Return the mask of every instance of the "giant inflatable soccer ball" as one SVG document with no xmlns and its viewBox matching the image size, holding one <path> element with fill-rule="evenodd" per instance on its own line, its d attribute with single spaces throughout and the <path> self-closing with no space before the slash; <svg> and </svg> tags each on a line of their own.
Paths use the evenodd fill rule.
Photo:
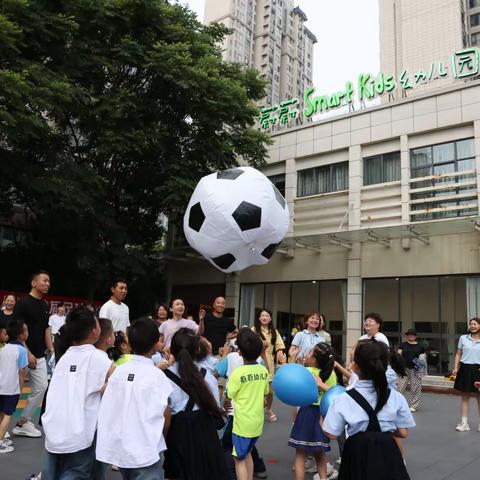
<svg viewBox="0 0 480 480">
<path fill-rule="evenodd" d="M 285 199 L 265 175 L 252 167 L 240 167 L 214 173 L 202 178 L 195 189 L 188 205 L 184 218 L 184 232 L 189 244 L 223 272 L 230 272 L 240 270 L 252 265 L 266 264 L 287 233 L 289 222 L 289 212 Z"/>
</svg>

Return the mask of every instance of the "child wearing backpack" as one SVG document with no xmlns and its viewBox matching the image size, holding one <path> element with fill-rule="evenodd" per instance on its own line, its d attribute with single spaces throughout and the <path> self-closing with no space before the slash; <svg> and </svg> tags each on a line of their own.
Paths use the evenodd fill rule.
<svg viewBox="0 0 480 480">
<path fill-rule="evenodd" d="M 346 426 L 349 437 L 345 443 L 338 479 L 343 480 L 410 480 L 405 465 L 395 438 L 407 438 L 409 429 L 416 426 L 404 396 L 397 391 L 388 387 L 386 373 L 389 357 L 388 348 L 383 344 L 373 339 L 359 341 L 355 349 L 352 368 L 359 378 L 354 387 L 349 387 L 346 392 L 334 399 L 323 422 L 322 428 L 327 436 L 334 439 L 342 433 Z"/>
</svg>

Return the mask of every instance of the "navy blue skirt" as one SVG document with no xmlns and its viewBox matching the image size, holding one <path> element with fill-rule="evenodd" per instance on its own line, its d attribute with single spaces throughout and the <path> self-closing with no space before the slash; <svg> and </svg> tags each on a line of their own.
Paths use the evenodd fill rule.
<svg viewBox="0 0 480 480">
<path fill-rule="evenodd" d="M 320 411 L 318 405 L 302 406 L 298 412 L 289 438 L 288 445 L 291 447 L 309 452 L 330 451 L 330 441 L 323 431 L 320 426 Z"/>
</svg>

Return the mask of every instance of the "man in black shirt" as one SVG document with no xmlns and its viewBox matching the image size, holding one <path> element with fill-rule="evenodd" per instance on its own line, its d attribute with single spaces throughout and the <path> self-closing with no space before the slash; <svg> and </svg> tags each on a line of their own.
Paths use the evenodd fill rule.
<svg viewBox="0 0 480 480">
<path fill-rule="evenodd" d="M 199 333 L 209 340 L 212 345 L 212 355 L 218 355 L 219 351 L 219 348 L 223 346 L 227 340 L 235 337 L 236 333 L 236 328 L 232 318 L 222 316 L 226 305 L 224 297 L 217 297 L 213 303 L 213 309 L 211 313 L 201 309 L 199 315 Z"/>
<path fill-rule="evenodd" d="M 37 408 L 41 406 L 48 383 L 47 376 L 46 351 L 53 352 L 53 346 L 48 321 L 49 316 L 48 305 L 43 299 L 50 289 L 50 277 L 47 271 L 38 271 L 33 274 L 31 280 L 31 291 L 28 295 L 19 299 L 15 307 L 14 313 L 16 318 L 23 320 L 28 327 L 29 335 L 26 345 L 28 353 L 28 366 L 27 373 L 32 391 L 28 398 L 27 403 L 17 424 L 12 431 L 16 435 L 32 437 L 41 437 L 41 431 L 36 428 L 31 420 Z"/>
</svg>

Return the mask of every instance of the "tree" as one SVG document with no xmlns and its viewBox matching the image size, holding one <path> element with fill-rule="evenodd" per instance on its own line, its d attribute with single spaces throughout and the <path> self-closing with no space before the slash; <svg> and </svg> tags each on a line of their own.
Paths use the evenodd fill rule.
<svg viewBox="0 0 480 480">
<path fill-rule="evenodd" d="M 8 257 L 21 262 L 25 257 L 54 271 L 65 289 L 80 293 L 79 277 L 89 284 L 89 294 L 117 271 L 136 277 L 152 270 L 151 253 L 163 230 L 158 220 L 162 213 L 174 221 L 180 218 L 193 188 L 200 177 L 211 171 L 236 165 L 239 156 L 253 166 L 260 166 L 266 153 L 267 136 L 255 129 L 254 120 L 258 113 L 255 101 L 263 97 L 265 84 L 255 71 L 222 61 L 219 45 L 228 31 L 220 25 L 203 26 L 188 8 L 163 0 L 0 0 L 0 204 L 6 213 L 16 204 L 27 209 L 29 243 Z"/>
</svg>

